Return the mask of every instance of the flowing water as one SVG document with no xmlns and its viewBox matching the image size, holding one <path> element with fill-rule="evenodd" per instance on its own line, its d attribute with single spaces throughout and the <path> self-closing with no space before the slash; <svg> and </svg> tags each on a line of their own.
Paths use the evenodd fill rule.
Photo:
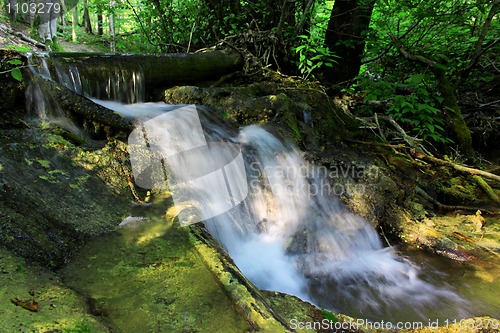
<svg viewBox="0 0 500 333">
<path fill-rule="evenodd" d="M 222 142 L 230 142 L 242 152 L 248 194 L 243 201 L 225 213 L 209 218 L 204 222 L 208 230 L 224 247 L 244 274 L 260 288 L 293 294 L 320 306 L 358 317 L 372 320 L 399 321 L 438 319 L 459 319 L 470 315 L 499 314 L 480 312 L 443 282 L 448 277 L 429 266 L 424 277 L 419 267 L 405 256 L 397 255 L 392 249 L 383 246 L 376 231 L 369 222 L 349 212 L 332 192 L 325 170 L 306 162 L 297 148 L 281 140 L 262 127 L 250 126 L 240 129 L 229 128 L 209 109 L 199 108 L 196 116 L 200 118 L 204 136 L 209 145 Z M 111 100 L 116 98 L 110 93 L 105 100 L 94 101 L 141 123 L 177 108 L 161 103 L 143 103 L 127 105 Z M 195 119 L 184 114 L 182 119 L 176 118 L 177 133 L 170 149 L 181 155 L 186 142 L 192 140 Z M 68 87 L 79 92 L 81 76 L 75 68 L 66 68 L 67 75 L 53 73 L 62 72 L 64 68 L 46 66 L 42 74 L 64 83 Z M 207 169 L 216 170 L 229 158 L 218 150 L 212 150 L 210 154 L 199 154 L 197 164 Z M 216 198 L 213 194 L 225 191 L 212 184 L 210 188 L 195 188 L 188 196 L 191 203 Z M 224 205 L 227 198 L 220 196 L 215 205 Z M 163 135 L 160 127 L 156 135 Z M 193 159 L 181 161 L 187 163 Z"/>
</svg>

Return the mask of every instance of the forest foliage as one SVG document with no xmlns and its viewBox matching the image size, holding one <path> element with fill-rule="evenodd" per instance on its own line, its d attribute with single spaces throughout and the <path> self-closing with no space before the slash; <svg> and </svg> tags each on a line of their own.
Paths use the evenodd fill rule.
<svg viewBox="0 0 500 333">
<path fill-rule="evenodd" d="M 333 88 L 332 93 L 348 94 L 359 105 L 356 109 L 360 116 L 372 116 L 375 112 L 389 115 L 402 125 L 410 134 L 442 148 L 457 147 L 470 156 L 474 155 L 469 127 L 463 116 L 463 106 L 471 91 L 476 93 L 474 105 L 498 106 L 499 74 L 500 0 L 431 0 L 427 1 L 415 0 L 404 1 L 388 0 L 279 0 L 84 0 L 71 2 L 58 17 L 56 38 L 97 45 L 105 52 L 130 53 L 156 53 L 191 52 L 210 47 L 222 41 L 229 47 L 243 47 L 262 60 L 262 66 L 270 66 L 286 74 L 300 76 L 304 79 L 315 80 Z M 29 21 L 36 26 L 36 18 L 18 15 L 16 21 Z M 497 125 L 494 109 L 492 121 Z M 5 0 L 5 4 L 16 0 Z"/>
</svg>

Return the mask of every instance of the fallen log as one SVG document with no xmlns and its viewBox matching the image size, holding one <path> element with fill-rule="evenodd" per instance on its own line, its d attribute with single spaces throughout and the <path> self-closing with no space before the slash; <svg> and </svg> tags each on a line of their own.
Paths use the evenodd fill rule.
<svg viewBox="0 0 500 333">
<path fill-rule="evenodd" d="M 130 120 L 128 120 L 123 116 L 111 110 L 93 102 L 92 100 L 80 95 L 65 87 L 53 81 L 38 77 L 37 80 L 43 80 L 43 86 L 50 92 L 50 96 L 57 102 L 66 115 L 73 119 L 77 115 L 88 121 L 93 121 L 103 125 L 112 127 L 113 129 L 123 131 L 127 133 L 133 130 L 134 126 Z"/>
<path fill-rule="evenodd" d="M 472 177 L 483 191 L 487 194 L 490 199 L 494 201 L 500 202 L 500 200 L 498 196 L 494 191 L 481 177 L 477 175 L 473 175 Z"/>
<path fill-rule="evenodd" d="M 419 152 L 412 148 L 411 152 L 412 156 L 421 160 L 444 166 L 451 167 L 459 171 L 470 174 L 475 175 L 483 176 L 483 177 L 498 181 L 500 182 L 500 176 L 484 171 L 460 165 L 447 161 L 439 159 L 435 157 L 429 156 Z"/>
<path fill-rule="evenodd" d="M 51 53 L 50 57 L 55 61 L 70 66 L 77 66 L 81 76 L 97 80 L 108 77 L 110 69 L 118 69 L 131 72 L 142 72 L 145 86 L 147 91 L 153 88 L 171 86 L 179 84 L 197 82 L 209 80 L 217 80 L 226 75 L 242 69 L 244 60 L 240 53 L 232 50 L 215 50 L 206 52 L 183 54 L 122 54 L 76 53 Z"/>
</svg>

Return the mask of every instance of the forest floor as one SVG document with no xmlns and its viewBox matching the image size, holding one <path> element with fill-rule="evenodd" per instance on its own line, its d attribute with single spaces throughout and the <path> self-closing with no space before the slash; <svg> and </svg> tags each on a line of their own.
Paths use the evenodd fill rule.
<svg viewBox="0 0 500 333">
<path fill-rule="evenodd" d="M 29 25 L 20 23 L 12 24 L 8 21 L 2 12 L 0 15 L 0 48 L 10 49 L 11 48 L 27 48 L 31 50 L 48 51 L 48 50 L 29 41 L 30 37 L 30 29 Z M 58 51 L 69 52 L 103 52 L 103 49 L 98 46 L 93 42 L 82 40 L 75 42 L 62 38 L 58 38 L 57 41 L 61 50 Z"/>
</svg>

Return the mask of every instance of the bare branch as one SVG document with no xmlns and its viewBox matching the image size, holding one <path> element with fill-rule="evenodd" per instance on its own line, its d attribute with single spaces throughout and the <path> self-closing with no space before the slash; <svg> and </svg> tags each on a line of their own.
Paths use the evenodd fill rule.
<svg viewBox="0 0 500 333">
<path fill-rule="evenodd" d="M 471 56 L 468 65 L 457 75 L 457 80 L 454 84 L 455 89 L 469 76 L 472 70 L 476 65 L 482 55 L 486 50 L 490 48 L 497 43 L 499 39 L 497 39 L 492 43 L 483 46 L 483 44 L 487 34 L 491 27 L 491 23 L 494 17 L 500 10 L 500 0 L 495 0 L 482 27 L 475 45 L 474 50 Z"/>
<path fill-rule="evenodd" d="M 404 47 L 400 40 L 398 40 L 391 32 L 389 35 L 391 39 L 397 47 L 400 53 L 407 59 L 415 61 L 421 62 L 433 68 L 436 68 L 440 65 L 436 62 L 419 55 L 414 55 L 408 52 Z"/>
<path fill-rule="evenodd" d="M 372 58 L 366 60 L 361 63 L 362 65 L 365 64 L 376 61 L 383 57 L 384 56 L 391 50 L 394 45 L 392 44 L 391 44 L 382 52 L 378 55 Z M 423 18 L 419 18 L 416 22 L 411 25 L 405 32 L 405 33 L 398 37 L 397 36 L 398 40 L 401 40 L 405 38 L 413 29 L 417 27 L 419 23 L 423 20 Z"/>
</svg>

